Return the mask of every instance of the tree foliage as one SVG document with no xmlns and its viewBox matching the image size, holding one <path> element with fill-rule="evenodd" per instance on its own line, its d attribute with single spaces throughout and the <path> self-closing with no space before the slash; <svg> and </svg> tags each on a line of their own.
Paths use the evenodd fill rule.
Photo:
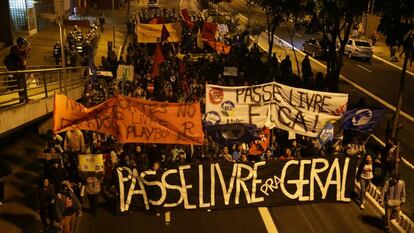
<svg viewBox="0 0 414 233">
<path fill-rule="evenodd" d="M 327 79 L 329 86 L 332 91 L 336 91 L 338 87 L 337 87 L 341 70 L 343 65 L 343 55 L 346 44 L 350 36 L 351 29 L 366 8 L 368 4 L 368 0 L 309 0 L 306 9 L 311 12 L 308 12 L 317 18 L 323 33 L 323 39 L 328 46 L 327 67 Z"/>
<path fill-rule="evenodd" d="M 268 53 L 269 61 L 269 65 L 271 58 L 275 32 L 282 22 L 288 21 L 293 15 L 297 15 L 303 12 L 303 7 L 307 0 L 249 0 L 247 4 L 252 4 L 257 6 L 263 9 L 266 13 L 267 33 L 269 48 Z"/>
<path fill-rule="evenodd" d="M 396 46 L 403 46 L 403 52 L 411 58 L 411 62 L 413 61 L 414 53 L 413 35 L 414 23 L 414 0 L 385 0 L 382 11 L 383 13 L 377 30 L 386 36 L 386 42 L 387 46 L 391 47 Z"/>
</svg>

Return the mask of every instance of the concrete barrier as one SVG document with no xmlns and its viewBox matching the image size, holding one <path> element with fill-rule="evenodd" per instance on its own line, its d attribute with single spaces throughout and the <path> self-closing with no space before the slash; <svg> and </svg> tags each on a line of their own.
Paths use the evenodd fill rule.
<svg viewBox="0 0 414 233">
<path fill-rule="evenodd" d="M 54 107 L 54 95 L 52 95 L 47 98 L 31 101 L 28 103 L 11 107 L 4 110 L 0 112 L 0 136 L 7 133 L 22 126 L 32 122 L 52 112 Z M 69 90 L 68 91 L 67 95 L 71 98 L 78 99 L 82 96 L 83 92 L 83 86 Z"/>
<path fill-rule="evenodd" d="M 374 209 L 379 215 L 383 216 L 385 215 L 385 211 L 384 206 L 382 202 L 383 197 L 381 192 L 378 187 L 371 183 L 367 190 L 366 196 L 366 200 Z M 395 219 L 391 221 L 391 226 L 390 226 L 392 231 L 395 232 L 404 233 L 402 232 L 410 233 L 414 233 L 414 224 L 410 218 L 403 213 L 401 211 L 399 219 Z M 360 186 L 358 182 L 356 182 L 355 185 L 355 191 L 360 192 Z"/>
</svg>

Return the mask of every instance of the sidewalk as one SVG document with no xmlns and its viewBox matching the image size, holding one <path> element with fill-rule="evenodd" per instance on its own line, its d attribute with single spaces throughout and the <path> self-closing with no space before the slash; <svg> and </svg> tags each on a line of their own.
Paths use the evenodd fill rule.
<svg viewBox="0 0 414 233">
<path fill-rule="evenodd" d="M 386 42 L 378 41 L 374 47 L 373 52 L 374 50 L 374 58 L 376 58 L 380 60 L 382 59 L 383 60 L 389 64 L 393 64 L 401 68 L 403 67 L 404 58 L 404 54 L 400 59 L 399 55 L 401 52 L 402 48 L 401 46 L 401 50 L 397 51 L 396 56 L 397 54 L 398 60 L 397 62 L 391 62 L 390 59 L 390 50 L 386 44 L 384 43 Z M 414 75 L 414 63 L 410 68 L 410 64 L 408 61 L 407 69 L 407 73 L 410 72 Z"/>
<path fill-rule="evenodd" d="M 100 56 L 106 56 L 107 52 L 107 41 L 113 41 L 112 21 L 115 23 L 115 41 L 116 45 L 115 50 L 118 54 L 118 49 L 123 43 L 126 30 L 126 21 L 128 16 L 127 7 L 115 10 L 114 19 L 112 19 L 112 12 L 109 10 L 93 10 L 84 15 L 72 18 L 81 19 L 89 19 L 92 24 L 95 19 L 103 13 L 105 14 L 106 23 L 104 26 L 104 31 L 101 35 L 95 57 L 96 66 L 100 65 Z M 30 37 L 28 36 L 24 36 L 31 45 L 31 49 L 30 56 L 27 62 L 28 67 L 45 66 L 55 66 L 55 62 L 52 55 L 54 44 L 60 40 L 59 33 L 59 29 L 58 25 L 53 25 L 49 28 L 45 29 Z M 7 47 L 0 50 L 0 71 L 4 66 L 3 61 L 10 51 L 10 47 Z M 131 1 L 131 12 L 136 11 L 137 7 L 134 1 Z M 66 35 L 74 26 L 65 26 Z M 84 35 L 87 32 L 88 28 L 80 27 Z M 66 42 L 66 36 L 62 39 Z M 15 34 L 15 39 L 18 37 Z"/>
</svg>

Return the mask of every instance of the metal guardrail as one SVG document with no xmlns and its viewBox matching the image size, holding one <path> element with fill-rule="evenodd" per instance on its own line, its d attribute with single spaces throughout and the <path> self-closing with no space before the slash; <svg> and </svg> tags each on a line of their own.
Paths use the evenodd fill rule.
<svg viewBox="0 0 414 233">
<path fill-rule="evenodd" d="M 53 64 L 54 65 L 31 65 L 27 66 L 27 69 L 29 70 L 40 69 L 55 68 L 59 68 L 63 67 L 61 65 L 57 65 Z M 6 66 L 0 66 L 0 72 L 7 72 L 8 70 Z M 50 56 L 52 56 L 51 54 Z"/>
<path fill-rule="evenodd" d="M 50 68 L 15 71 L 0 72 L 0 108 L 19 104 L 23 104 L 33 100 L 45 98 L 52 95 L 56 91 L 67 94 L 68 90 L 74 89 L 79 87 L 83 87 L 85 79 L 85 67 L 79 66 L 81 67 L 69 67 L 65 69 L 61 68 Z"/>
</svg>

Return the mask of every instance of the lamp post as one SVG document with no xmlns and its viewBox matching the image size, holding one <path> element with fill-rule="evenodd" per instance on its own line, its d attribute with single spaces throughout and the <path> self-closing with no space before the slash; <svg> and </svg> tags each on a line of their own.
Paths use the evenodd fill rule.
<svg viewBox="0 0 414 233">
<path fill-rule="evenodd" d="M 113 48 L 115 48 L 115 24 L 114 13 L 115 5 L 114 0 L 112 0 L 112 14 L 113 30 Z"/>
<path fill-rule="evenodd" d="M 64 82 L 64 89 L 66 95 L 67 93 L 67 85 L 65 77 L 66 69 L 66 59 L 63 41 L 63 30 L 62 26 L 63 24 L 63 20 L 61 10 L 63 4 L 62 0 L 59 0 L 59 5 L 58 9 L 59 17 L 59 32 L 61 48 L 61 52 L 62 68 L 63 68 L 62 75 L 62 79 Z"/>
</svg>

